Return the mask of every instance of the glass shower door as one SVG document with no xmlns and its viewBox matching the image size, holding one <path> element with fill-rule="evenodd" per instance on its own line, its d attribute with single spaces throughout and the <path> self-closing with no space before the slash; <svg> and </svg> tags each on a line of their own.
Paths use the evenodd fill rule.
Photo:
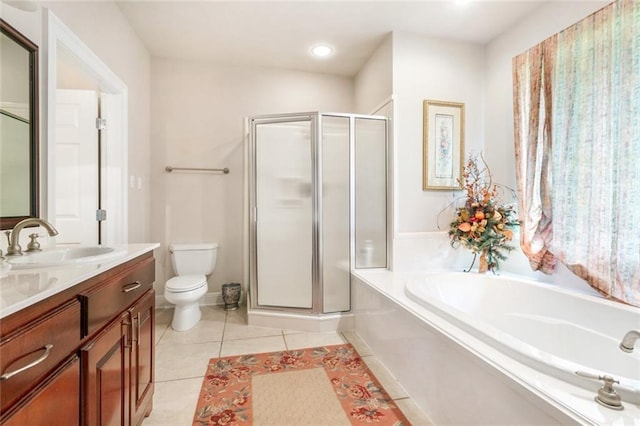
<svg viewBox="0 0 640 426">
<path fill-rule="evenodd" d="M 313 214 L 312 121 L 309 117 L 295 121 L 270 121 L 255 123 L 255 179 L 256 263 L 257 297 L 258 305 L 297 308 L 312 308 L 313 285 Z"/>
<path fill-rule="evenodd" d="M 387 196 L 386 192 L 387 184 L 386 155 L 386 121 L 378 119 L 359 117 L 355 119 L 355 245 L 356 251 L 355 268 L 387 268 Z"/>
<path fill-rule="evenodd" d="M 336 116 L 322 115 L 321 120 L 321 186 L 321 254 L 322 305 L 323 313 L 328 313 L 346 311 L 350 310 L 350 206 L 350 170 L 351 166 L 350 125 L 350 118 L 346 116 Z"/>
</svg>

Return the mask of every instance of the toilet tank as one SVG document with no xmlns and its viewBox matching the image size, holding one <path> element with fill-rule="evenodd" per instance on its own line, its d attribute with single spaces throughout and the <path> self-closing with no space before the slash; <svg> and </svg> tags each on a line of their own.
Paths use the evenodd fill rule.
<svg viewBox="0 0 640 426">
<path fill-rule="evenodd" d="M 169 248 L 173 270 L 178 275 L 208 275 L 212 273 L 216 265 L 218 243 L 187 243 L 185 244 L 170 244 Z"/>
</svg>

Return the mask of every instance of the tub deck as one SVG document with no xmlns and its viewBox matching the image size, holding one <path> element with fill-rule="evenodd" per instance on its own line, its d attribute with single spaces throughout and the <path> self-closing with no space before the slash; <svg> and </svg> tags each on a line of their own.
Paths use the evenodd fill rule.
<svg viewBox="0 0 640 426">
<path fill-rule="evenodd" d="M 511 418 L 521 424 L 559 423 L 640 425 L 640 407 L 635 402 L 624 402 L 625 411 L 615 411 L 599 406 L 593 399 L 600 384 L 594 381 L 583 387 L 559 378 L 555 375 L 544 372 L 500 350 L 477 333 L 477 329 L 464 327 L 434 309 L 429 309 L 406 295 L 405 285 L 412 280 L 424 279 L 424 273 L 401 273 L 382 270 L 361 270 L 353 273 L 355 329 L 428 415 L 437 423 L 475 424 L 479 422 L 504 424 L 505 419 Z M 468 387 L 483 388 L 488 392 L 467 394 Z M 428 376 L 438 376 L 437 387 L 428 383 Z M 399 346 L 408 347 L 408 351 L 399 356 Z M 467 379 L 467 385 L 460 384 Z"/>
</svg>

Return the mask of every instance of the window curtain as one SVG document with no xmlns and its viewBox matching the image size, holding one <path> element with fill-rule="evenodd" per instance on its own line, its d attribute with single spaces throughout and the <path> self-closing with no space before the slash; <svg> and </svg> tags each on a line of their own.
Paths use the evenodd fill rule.
<svg viewBox="0 0 640 426">
<path fill-rule="evenodd" d="M 519 196 L 519 218 L 521 222 L 520 241 L 523 251 L 528 258 L 532 269 L 549 274 L 554 270 L 556 260 L 550 249 L 553 234 L 551 198 L 551 172 L 550 168 L 552 141 L 551 132 L 551 76 L 556 39 L 553 37 L 513 59 L 514 81 L 514 96 L 515 146 L 517 189 Z"/>
<path fill-rule="evenodd" d="M 522 246 L 534 266 L 541 255 L 540 270 L 547 271 L 545 257 L 558 259 L 597 290 L 610 297 L 640 307 L 640 238 L 638 228 L 640 221 L 640 1 L 618 0 L 514 59 L 515 102 L 520 108 L 515 117 L 519 191 L 523 226 Z M 524 61 L 540 51 L 543 72 L 539 75 L 521 70 Z M 542 112 L 538 113 L 532 101 L 523 98 L 527 84 L 531 87 L 541 86 Z M 534 129 L 531 116 L 543 117 Z M 519 78 L 517 74 L 529 75 L 531 82 Z M 522 117 L 528 115 L 528 124 L 524 126 Z M 543 129 L 549 124 L 549 134 Z"/>
</svg>

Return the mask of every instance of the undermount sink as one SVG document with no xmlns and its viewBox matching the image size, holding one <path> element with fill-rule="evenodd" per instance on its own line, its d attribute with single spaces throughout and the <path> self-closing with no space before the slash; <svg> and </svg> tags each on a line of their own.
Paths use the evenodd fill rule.
<svg viewBox="0 0 640 426">
<path fill-rule="evenodd" d="M 41 251 L 29 253 L 27 252 L 20 256 L 8 256 L 7 261 L 12 265 L 12 269 L 22 269 L 61 266 L 104 261 L 118 257 L 122 255 L 126 252 L 124 248 L 118 248 L 102 246 L 82 246 L 63 248 L 58 247 Z"/>
</svg>

